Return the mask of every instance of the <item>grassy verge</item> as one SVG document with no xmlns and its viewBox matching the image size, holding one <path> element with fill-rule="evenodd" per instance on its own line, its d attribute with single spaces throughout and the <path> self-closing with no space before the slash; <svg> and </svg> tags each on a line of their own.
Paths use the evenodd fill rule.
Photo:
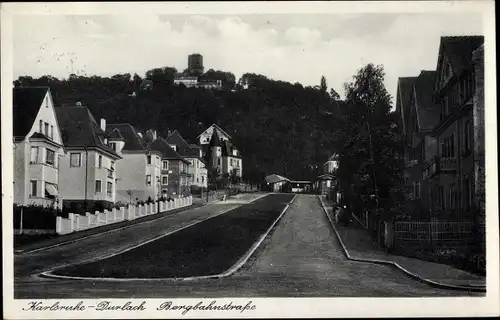
<svg viewBox="0 0 500 320">
<path fill-rule="evenodd" d="M 270 195 L 254 202 L 237 208 L 227 213 L 197 224 L 147 244 L 112 257 L 95 262 L 73 266 L 53 272 L 60 275 L 90 277 L 141 278 L 162 278 L 200 276 L 218 274 L 227 270 L 238 261 L 265 232 L 281 213 L 293 196 L 285 194 L 281 195 Z"/>
</svg>

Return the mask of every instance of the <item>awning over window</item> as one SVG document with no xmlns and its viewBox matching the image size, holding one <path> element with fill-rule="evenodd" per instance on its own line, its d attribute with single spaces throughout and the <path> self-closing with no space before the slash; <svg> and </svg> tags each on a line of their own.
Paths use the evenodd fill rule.
<svg viewBox="0 0 500 320">
<path fill-rule="evenodd" d="M 58 191 L 56 187 L 54 185 L 46 183 L 45 188 L 48 193 L 52 196 L 58 196 Z"/>
</svg>

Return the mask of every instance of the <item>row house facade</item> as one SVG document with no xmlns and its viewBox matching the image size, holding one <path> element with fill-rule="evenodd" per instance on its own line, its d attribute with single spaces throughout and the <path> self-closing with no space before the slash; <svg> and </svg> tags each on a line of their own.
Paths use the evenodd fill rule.
<svg viewBox="0 0 500 320">
<path fill-rule="evenodd" d="M 132 202 L 137 200 L 144 201 L 150 198 L 154 200 L 162 196 L 161 189 L 161 174 L 162 163 L 161 161 L 162 153 L 156 150 L 152 150 L 146 145 L 140 132 L 133 126 L 129 124 L 108 124 L 105 131 L 109 133 L 112 148 L 121 155 L 122 159 L 117 162 L 117 197 L 118 201 L 127 203 Z"/>
<path fill-rule="evenodd" d="M 60 186 L 59 182 L 60 176 L 60 158 L 64 155 L 63 143 L 50 90 L 48 87 L 32 87 L 28 88 L 13 88 L 13 113 L 14 179 L 14 203 L 21 205 L 28 205 L 32 204 L 55 207 L 60 207 Z"/>
<path fill-rule="evenodd" d="M 178 153 L 181 157 L 190 162 L 190 164 L 188 167 L 188 173 L 191 174 L 189 183 L 194 186 L 202 188 L 206 188 L 208 183 L 207 178 L 207 171 L 203 157 L 201 147 L 195 145 L 191 145 L 187 143 L 178 131 L 174 131 L 165 139 L 172 149 Z"/>
<path fill-rule="evenodd" d="M 79 103 L 73 106 L 55 107 L 64 147 L 64 153 L 60 160 L 60 174 L 59 185 L 63 208 L 70 208 L 75 211 L 92 210 L 97 206 L 107 208 L 112 207 L 116 200 L 116 162 L 122 158 L 110 145 L 110 137 L 96 121 L 87 107 Z"/>
<path fill-rule="evenodd" d="M 176 152 L 164 138 L 160 137 L 157 138 L 148 145 L 150 149 L 161 153 L 161 175 L 160 184 L 162 195 L 177 197 L 186 196 L 191 193 L 191 187 L 192 175 L 190 172 L 189 167 L 191 163 Z"/>
<path fill-rule="evenodd" d="M 405 166 L 404 183 L 408 188 L 408 199 L 414 201 L 412 207 L 431 218 L 454 220 L 461 219 L 477 221 L 478 206 L 484 206 L 484 189 L 480 188 L 484 181 L 484 107 L 483 86 L 484 63 L 482 59 L 483 36 L 461 36 L 459 37 L 442 37 L 440 45 L 436 71 L 424 71 L 417 77 L 399 79 L 396 106 L 401 116 L 403 139 L 405 147 Z"/>
</svg>

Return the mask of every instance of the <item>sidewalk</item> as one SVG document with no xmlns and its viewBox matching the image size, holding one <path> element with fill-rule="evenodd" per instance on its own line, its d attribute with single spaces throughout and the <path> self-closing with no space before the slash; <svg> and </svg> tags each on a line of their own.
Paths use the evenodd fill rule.
<svg viewBox="0 0 500 320">
<path fill-rule="evenodd" d="M 127 220 L 94 228 L 68 234 L 55 236 L 54 238 L 46 239 L 39 241 L 15 246 L 14 251 L 17 254 L 36 252 L 63 245 L 95 236 L 129 228 L 142 223 L 170 216 L 185 211 L 205 206 L 216 206 L 220 204 L 228 205 L 233 204 L 245 204 L 256 200 L 266 195 L 267 194 L 255 193 L 250 194 L 243 194 L 237 195 L 238 199 L 244 198 L 246 201 L 227 201 L 225 202 L 217 200 L 210 202 L 206 204 L 201 201 L 196 201 L 190 206 L 168 211 L 141 217 L 131 221 Z M 231 196 L 228 200 L 234 199 Z"/>
<path fill-rule="evenodd" d="M 354 219 L 352 223 L 347 227 L 340 224 L 334 224 L 334 215 L 331 204 L 326 201 L 322 200 L 325 209 L 335 230 L 348 258 L 352 260 L 387 264 L 391 264 L 411 276 L 430 284 L 442 287 L 467 290 L 482 291 L 486 291 L 485 277 L 473 274 L 451 266 L 387 253 L 377 247 L 376 243 L 371 239 L 367 231 Z"/>
<path fill-rule="evenodd" d="M 140 217 L 134 220 L 127 220 L 98 227 L 62 235 L 58 235 L 53 238 L 48 239 L 31 243 L 24 244 L 14 247 L 16 253 L 25 253 L 42 250 L 56 246 L 79 240 L 100 234 L 119 230 L 131 227 L 138 224 L 154 220 L 181 212 L 187 210 L 201 207 L 201 204 L 193 204 L 193 205 L 177 209 Z"/>
</svg>

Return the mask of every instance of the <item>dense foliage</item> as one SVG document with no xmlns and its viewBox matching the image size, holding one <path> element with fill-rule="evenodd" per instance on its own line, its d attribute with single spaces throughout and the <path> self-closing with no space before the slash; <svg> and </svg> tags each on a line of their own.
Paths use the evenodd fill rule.
<svg viewBox="0 0 500 320">
<path fill-rule="evenodd" d="M 338 173 L 340 187 L 354 211 L 369 206 L 384 208 L 389 208 L 403 201 L 403 192 L 395 190 L 394 186 L 399 186 L 401 179 L 400 175 L 403 165 L 402 152 L 398 125 L 398 114 L 391 111 L 391 98 L 383 84 L 384 74 L 383 67 L 370 64 L 360 70 L 350 83 L 346 84 L 346 97 L 341 105 L 339 114 L 336 118 L 338 130 L 335 135 L 335 150 L 339 150 L 340 162 Z"/>
<path fill-rule="evenodd" d="M 232 136 L 235 144 L 243 154 L 243 166 L 244 180 L 257 182 L 261 182 L 265 175 L 275 173 L 295 179 L 311 179 L 320 173 L 321 165 L 332 152 L 331 137 L 335 130 L 332 119 L 338 103 L 338 96 L 333 89 L 330 94 L 326 92 L 326 79 L 322 79 L 322 86 L 304 87 L 300 84 L 272 80 L 262 75 L 247 73 L 236 83 L 233 73 L 210 70 L 201 78 L 223 80 L 223 90 L 209 90 L 201 88 L 187 88 L 182 85 L 174 85 L 173 78 L 177 70 L 173 68 L 159 68 L 147 71 L 146 76 L 154 85 L 148 90 L 142 84 L 144 79 L 137 75 L 119 74 L 109 78 L 96 76 L 88 77 L 72 75 L 67 79 L 60 80 L 49 75 L 36 79 L 26 76 L 15 81 L 14 86 L 26 86 L 39 85 L 50 86 L 56 107 L 79 102 L 88 106 L 96 119 L 106 118 L 108 123 L 130 123 L 142 130 L 150 128 L 158 130 L 159 135 L 167 135 L 169 130 L 178 130 L 183 137 L 191 143 L 196 143 L 196 136 L 210 125 L 216 123 Z"/>
<path fill-rule="evenodd" d="M 352 202 L 362 203 L 359 198 L 371 194 L 379 196 L 381 200 L 388 199 L 391 186 L 397 183 L 401 165 L 396 114 L 391 112 L 391 100 L 383 84 L 384 72 L 382 67 L 369 64 L 360 70 L 345 87 L 346 97 L 343 101 L 334 89 L 327 91 L 327 79 L 322 76 L 317 87 L 305 87 L 300 84 L 272 80 L 262 75 L 249 73 L 245 74 L 236 82 L 234 75 L 228 72 L 210 70 L 200 78 L 223 81 L 223 90 L 212 90 L 174 85 L 175 68 L 158 68 L 146 72 L 146 77 L 153 85 L 149 88 L 143 86 L 144 80 L 139 75 L 121 74 L 109 78 L 93 76 L 87 77 L 72 75 L 67 79 L 61 80 L 48 76 L 39 78 L 21 77 L 15 81 L 14 86 L 50 85 L 56 107 L 79 101 L 88 106 L 96 119 L 103 117 L 110 123 L 129 123 L 136 126 L 141 130 L 156 129 L 161 136 L 166 136 L 169 130 L 176 130 L 191 143 L 196 143 L 196 135 L 215 122 L 230 134 L 243 155 L 243 180 L 260 183 L 266 175 L 274 173 L 294 179 L 312 179 L 322 172 L 322 165 L 331 154 L 338 153 L 341 158 L 338 175 L 341 189 Z"/>
</svg>

